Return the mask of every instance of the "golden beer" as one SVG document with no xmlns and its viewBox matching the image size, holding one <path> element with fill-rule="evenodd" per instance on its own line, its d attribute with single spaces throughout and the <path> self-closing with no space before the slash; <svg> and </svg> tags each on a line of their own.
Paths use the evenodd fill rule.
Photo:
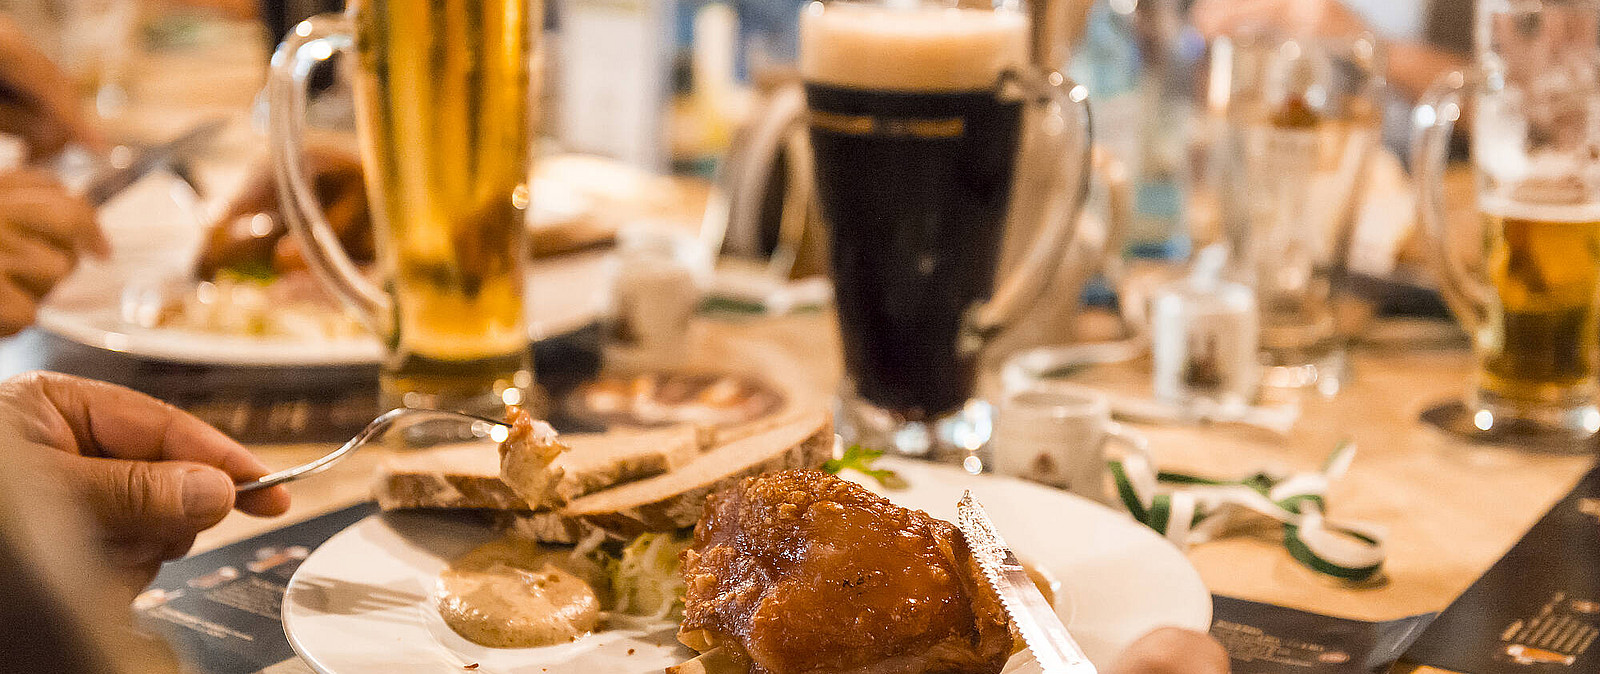
<svg viewBox="0 0 1600 674">
<path fill-rule="evenodd" d="M 393 334 L 387 335 L 390 358 L 385 370 L 385 392 L 456 398 L 474 391 L 498 393 L 530 385 L 524 294 L 527 190 L 530 165 L 534 32 L 539 27 L 538 2 L 527 0 L 359 0 L 353 11 L 356 58 L 354 95 L 368 191 L 376 208 L 377 248 L 381 278 L 394 303 Z"/>
<path fill-rule="evenodd" d="M 1477 335 L 1481 365 L 1481 393 L 1494 396 L 1511 405 L 1583 404 L 1594 398 L 1600 365 L 1600 204 L 1550 206 L 1485 198 L 1482 208 L 1488 250 L 1487 265 L 1495 299 Z"/>
<path fill-rule="evenodd" d="M 1428 232 L 1441 293 L 1474 340 L 1476 386 L 1463 404 L 1449 403 L 1423 411 L 1423 421 L 1462 438 L 1560 452 L 1593 452 L 1600 435 L 1600 334 L 1600 155 L 1593 151 L 1600 139 L 1600 70 L 1594 68 L 1600 0 L 1564 0 L 1557 2 L 1478 2 L 1473 33 L 1477 47 L 1475 66 L 1445 74 L 1429 87 L 1411 114 L 1419 221 Z M 1451 140 L 1464 123 L 1470 126 L 1471 160 L 1479 218 L 1454 218 L 1448 193 Z M 1480 243 L 1472 249 L 1457 245 L 1460 235 L 1472 233 Z"/>
</svg>

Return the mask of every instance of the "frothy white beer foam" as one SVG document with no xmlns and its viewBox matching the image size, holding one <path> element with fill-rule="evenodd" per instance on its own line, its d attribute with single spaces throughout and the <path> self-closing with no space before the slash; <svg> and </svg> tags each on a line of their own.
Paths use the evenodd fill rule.
<svg viewBox="0 0 1600 674">
<path fill-rule="evenodd" d="M 1479 208 L 1484 214 L 1512 219 L 1536 221 L 1554 224 L 1570 223 L 1575 224 L 1600 222 L 1600 203 L 1589 202 L 1585 203 L 1567 204 L 1532 203 L 1497 195 L 1482 195 L 1479 201 Z"/>
<path fill-rule="evenodd" d="M 932 7 L 908 9 L 813 2 L 804 9 L 800 22 L 799 61 L 800 72 L 807 81 L 851 88 L 918 92 L 967 91 L 991 88 L 1003 71 L 1026 63 L 1027 19 L 1018 12 Z"/>
</svg>

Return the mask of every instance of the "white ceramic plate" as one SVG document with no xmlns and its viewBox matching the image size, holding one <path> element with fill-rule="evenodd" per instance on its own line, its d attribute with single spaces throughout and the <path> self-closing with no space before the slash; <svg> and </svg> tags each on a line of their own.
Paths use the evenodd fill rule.
<svg viewBox="0 0 1600 674">
<path fill-rule="evenodd" d="M 324 674 L 443 672 L 477 663 L 476 672 L 503 674 L 570 672 L 597 674 L 658 672 L 694 655 L 675 641 L 676 625 L 668 623 L 627 623 L 567 645 L 528 649 L 493 649 L 475 645 L 454 634 L 440 619 L 429 598 L 437 576 L 448 560 L 493 537 L 486 528 L 427 514 L 407 513 L 373 516 L 332 537 L 297 569 L 282 602 L 285 630 L 293 647 L 313 669 Z M 886 493 L 895 502 L 950 520 L 962 490 L 971 488 L 1017 553 L 1061 580 L 1063 588 L 1056 607 L 1092 659 L 1103 668 L 1118 651 L 1151 629 L 1167 625 L 1207 630 L 1212 602 L 1196 571 L 1173 546 L 1119 512 L 1054 489 L 1003 477 L 971 477 L 956 469 L 914 462 L 884 461 L 910 481 L 910 490 Z"/>
<path fill-rule="evenodd" d="M 116 307 L 100 306 L 80 309 L 41 308 L 36 321 L 39 328 L 74 342 L 143 358 L 191 364 L 257 367 L 297 367 L 375 365 L 381 361 L 383 350 L 379 340 L 369 335 L 319 339 L 235 336 L 191 330 L 164 328 L 148 329 L 124 325 Z M 596 318 L 598 311 L 581 311 L 565 316 L 547 316 L 535 322 L 530 331 L 535 339 L 563 334 L 579 329 Z"/>
<path fill-rule="evenodd" d="M 73 342 L 139 357 L 187 364 L 269 367 L 299 367 L 379 364 L 384 353 L 378 338 L 369 335 L 318 339 L 236 336 L 193 330 L 129 326 L 121 320 L 120 299 L 122 281 L 90 268 L 94 278 L 80 278 L 68 296 L 58 296 L 38 311 L 37 327 Z M 606 253 L 594 252 L 532 262 L 528 285 L 529 311 L 531 315 L 530 339 L 542 339 L 572 332 L 599 318 L 602 310 Z"/>
<path fill-rule="evenodd" d="M 235 336 L 198 331 L 166 328 L 148 329 L 123 325 L 117 307 L 100 306 L 70 309 L 47 307 L 41 309 L 37 318 L 37 327 L 73 342 L 143 358 L 181 363 L 240 366 L 329 366 L 375 364 L 381 360 L 382 348 L 377 339 L 369 336 L 320 340 Z"/>
</svg>

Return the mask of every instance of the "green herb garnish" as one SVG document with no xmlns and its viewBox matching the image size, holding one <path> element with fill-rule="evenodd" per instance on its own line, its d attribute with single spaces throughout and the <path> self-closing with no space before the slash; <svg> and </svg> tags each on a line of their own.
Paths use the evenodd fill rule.
<svg viewBox="0 0 1600 674">
<path fill-rule="evenodd" d="M 236 282 L 265 284 L 274 281 L 279 275 L 269 262 L 252 260 L 238 263 L 218 270 L 217 275 L 217 280 L 228 280 Z"/>
<path fill-rule="evenodd" d="M 884 487 L 890 489 L 904 489 L 908 487 L 908 483 L 892 469 L 873 468 L 876 461 L 883 456 L 884 451 L 866 448 L 859 445 L 853 445 L 846 450 L 840 458 L 829 460 L 823 464 L 822 471 L 836 475 L 846 469 L 852 469 L 871 477 Z"/>
</svg>

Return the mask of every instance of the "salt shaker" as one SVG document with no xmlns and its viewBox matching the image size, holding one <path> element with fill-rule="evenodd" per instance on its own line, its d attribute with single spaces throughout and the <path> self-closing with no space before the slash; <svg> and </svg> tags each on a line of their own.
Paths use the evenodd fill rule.
<svg viewBox="0 0 1600 674">
<path fill-rule="evenodd" d="M 1215 244 L 1199 252 L 1188 277 L 1157 288 L 1151 303 L 1151 338 L 1155 395 L 1165 401 L 1184 405 L 1207 404 L 1236 409 L 1252 402 L 1259 379 L 1256 357 L 1259 319 L 1254 293 L 1248 286 L 1224 279 L 1222 274 L 1227 258 L 1227 249 Z"/>
<path fill-rule="evenodd" d="M 668 226 L 630 226 L 619 232 L 617 254 L 612 268 L 610 306 L 603 353 L 607 366 L 625 369 L 657 369 L 681 364 L 688 352 L 689 323 L 700 304 L 710 276 L 709 256 L 694 237 L 671 231 Z"/>
</svg>

